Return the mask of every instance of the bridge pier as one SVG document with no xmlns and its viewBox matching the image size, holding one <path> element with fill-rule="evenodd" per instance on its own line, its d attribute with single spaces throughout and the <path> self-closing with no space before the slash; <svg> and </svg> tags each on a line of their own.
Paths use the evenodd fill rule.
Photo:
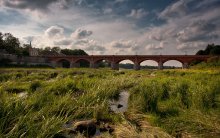
<svg viewBox="0 0 220 138">
<path fill-rule="evenodd" d="M 114 62 L 111 62 L 111 69 L 115 70 L 119 70 L 119 64 Z"/>
<path fill-rule="evenodd" d="M 135 63 L 134 66 L 134 70 L 140 70 L 140 64 L 139 63 Z"/>
<path fill-rule="evenodd" d="M 97 68 L 97 64 L 95 62 L 91 61 L 90 64 L 90 68 Z"/>
<path fill-rule="evenodd" d="M 52 67 L 55 67 L 53 68 L 57 67 L 57 65 L 56 61 L 52 61 L 51 63 Z"/>
<path fill-rule="evenodd" d="M 160 61 L 158 63 L 158 69 L 161 70 L 163 69 L 163 63 L 164 62 Z"/>
</svg>

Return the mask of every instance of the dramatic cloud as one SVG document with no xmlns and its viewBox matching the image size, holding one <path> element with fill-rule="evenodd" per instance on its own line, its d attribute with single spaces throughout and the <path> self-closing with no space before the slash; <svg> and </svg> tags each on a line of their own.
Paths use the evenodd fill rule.
<svg viewBox="0 0 220 138">
<path fill-rule="evenodd" d="M 149 13 L 147 12 L 143 9 L 132 9 L 130 14 L 127 16 L 130 17 L 134 18 L 139 19 L 147 15 Z"/>
<path fill-rule="evenodd" d="M 58 26 L 53 26 L 49 27 L 45 32 L 45 35 L 50 38 L 61 38 L 63 36 L 64 30 L 64 29 Z"/>
<path fill-rule="evenodd" d="M 80 29 L 77 29 L 73 34 L 72 32 L 71 36 L 76 39 L 82 39 L 87 37 L 91 35 L 92 35 L 92 31 Z"/>
<path fill-rule="evenodd" d="M 160 54 L 184 54 L 184 50 L 191 54 L 195 54 L 196 50 L 203 49 L 209 43 L 220 44 L 220 4 L 219 0 L 162 0 L 159 4 L 154 1 L 138 0 L 140 1 L 130 0 L 114 0 L 110 1 L 104 0 L 21 0 L 0 0 L 0 23 L 1 33 L 10 32 L 25 43 L 32 41 L 32 45 L 38 47 L 55 46 L 59 46 L 63 48 L 83 49 L 90 54 L 93 50 L 93 54 L 136 54 Z"/>
<path fill-rule="evenodd" d="M 218 38 L 218 34 L 215 33 L 216 27 L 216 25 L 203 20 L 199 20 L 199 21 L 194 22 L 188 26 L 184 29 L 180 31 L 177 35 L 177 40 L 180 42 L 189 42 L 201 40 L 205 40 L 204 41 L 213 39 Z"/>
</svg>

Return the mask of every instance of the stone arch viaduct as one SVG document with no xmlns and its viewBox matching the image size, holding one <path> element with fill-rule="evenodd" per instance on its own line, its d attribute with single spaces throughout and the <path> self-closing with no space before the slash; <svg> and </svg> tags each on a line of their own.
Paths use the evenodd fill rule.
<svg viewBox="0 0 220 138">
<path fill-rule="evenodd" d="M 119 68 L 119 62 L 123 61 L 124 60 L 129 60 L 133 62 L 134 64 L 134 69 L 139 71 L 141 62 L 149 60 L 152 60 L 158 63 L 158 69 L 163 69 L 163 64 L 168 61 L 173 60 L 175 60 L 181 62 L 183 68 L 188 68 L 190 63 L 196 60 L 203 61 L 208 61 L 206 60 L 212 56 L 196 55 L 89 55 L 87 56 L 48 56 L 46 57 L 53 67 L 62 67 L 62 61 L 66 61 L 69 62 L 70 66 L 70 68 L 79 67 L 79 61 L 82 60 L 86 61 L 90 63 L 90 68 L 96 68 L 98 67 L 98 63 L 103 60 L 108 61 L 110 64 L 111 62 L 111 68 L 115 70 L 118 70 Z"/>
</svg>

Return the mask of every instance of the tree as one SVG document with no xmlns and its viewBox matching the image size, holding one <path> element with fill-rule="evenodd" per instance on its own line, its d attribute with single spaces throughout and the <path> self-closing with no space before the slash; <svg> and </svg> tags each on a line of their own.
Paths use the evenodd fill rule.
<svg viewBox="0 0 220 138">
<path fill-rule="evenodd" d="M 3 42 L 3 35 L 0 31 L 0 49 L 4 49 Z"/>
<path fill-rule="evenodd" d="M 200 50 L 195 54 L 198 55 L 220 55 L 220 45 L 210 44 L 209 43 L 205 50 Z"/>
<path fill-rule="evenodd" d="M 23 44 L 23 48 L 22 46 L 21 50 L 22 48 L 21 52 L 22 50 L 22 55 L 25 56 L 30 56 L 29 52 L 29 48 L 32 46 L 29 44 Z"/>
<path fill-rule="evenodd" d="M 50 50 L 54 52 L 60 53 L 61 49 L 60 47 L 54 47 Z"/>
<path fill-rule="evenodd" d="M 43 51 L 51 51 L 51 47 L 45 47 Z"/>
<path fill-rule="evenodd" d="M 212 49 L 210 51 L 210 55 L 220 55 L 220 45 L 219 45 L 217 46 L 216 46 Z"/>
<path fill-rule="evenodd" d="M 66 55 L 88 55 L 84 50 L 78 49 L 73 49 L 75 50 L 69 49 L 62 49 L 61 52 L 62 53 Z"/>
<path fill-rule="evenodd" d="M 3 47 L 8 53 L 13 54 L 19 54 L 19 49 L 20 43 L 18 39 L 19 38 L 14 37 L 13 35 L 9 33 L 5 33 L 3 36 Z"/>
</svg>

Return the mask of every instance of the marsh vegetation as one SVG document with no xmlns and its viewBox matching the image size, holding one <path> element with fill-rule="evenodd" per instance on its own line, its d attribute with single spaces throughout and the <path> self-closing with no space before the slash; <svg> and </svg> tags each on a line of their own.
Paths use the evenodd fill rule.
<svg viewBox="0 0 220 138">
<path fill-rule="evenodd" d="M 101 131 L 98 137 L 194 137 L 220 137 L 220 70 L 216 69 L 209 69 L 201 70 L 197 69 L 185 70 L 168 70 L 158 71 L 148 70 L 134 71 L 130 70 L 116 71 L 108 69 L 20 69 L 0 69 L 0 137 L 31 137 L 29 138 L 37 137 L 41 138 L 52 137 L 66 137 L 70 136 L 81 137 L 89 137 L 88 132 L 82 131 L 76 131 L 76 124 L 81 121 L 90 120 L 94 120 L 94 126 Z M 110 101 L 116 100 L 120 99 L 120 93 L 125 90 L 129 93 L 128 105 L 125 112 L 115 112 L 111 110 Z M 124 105 L 120 105 L 119 108 Z"/>
</svg>

